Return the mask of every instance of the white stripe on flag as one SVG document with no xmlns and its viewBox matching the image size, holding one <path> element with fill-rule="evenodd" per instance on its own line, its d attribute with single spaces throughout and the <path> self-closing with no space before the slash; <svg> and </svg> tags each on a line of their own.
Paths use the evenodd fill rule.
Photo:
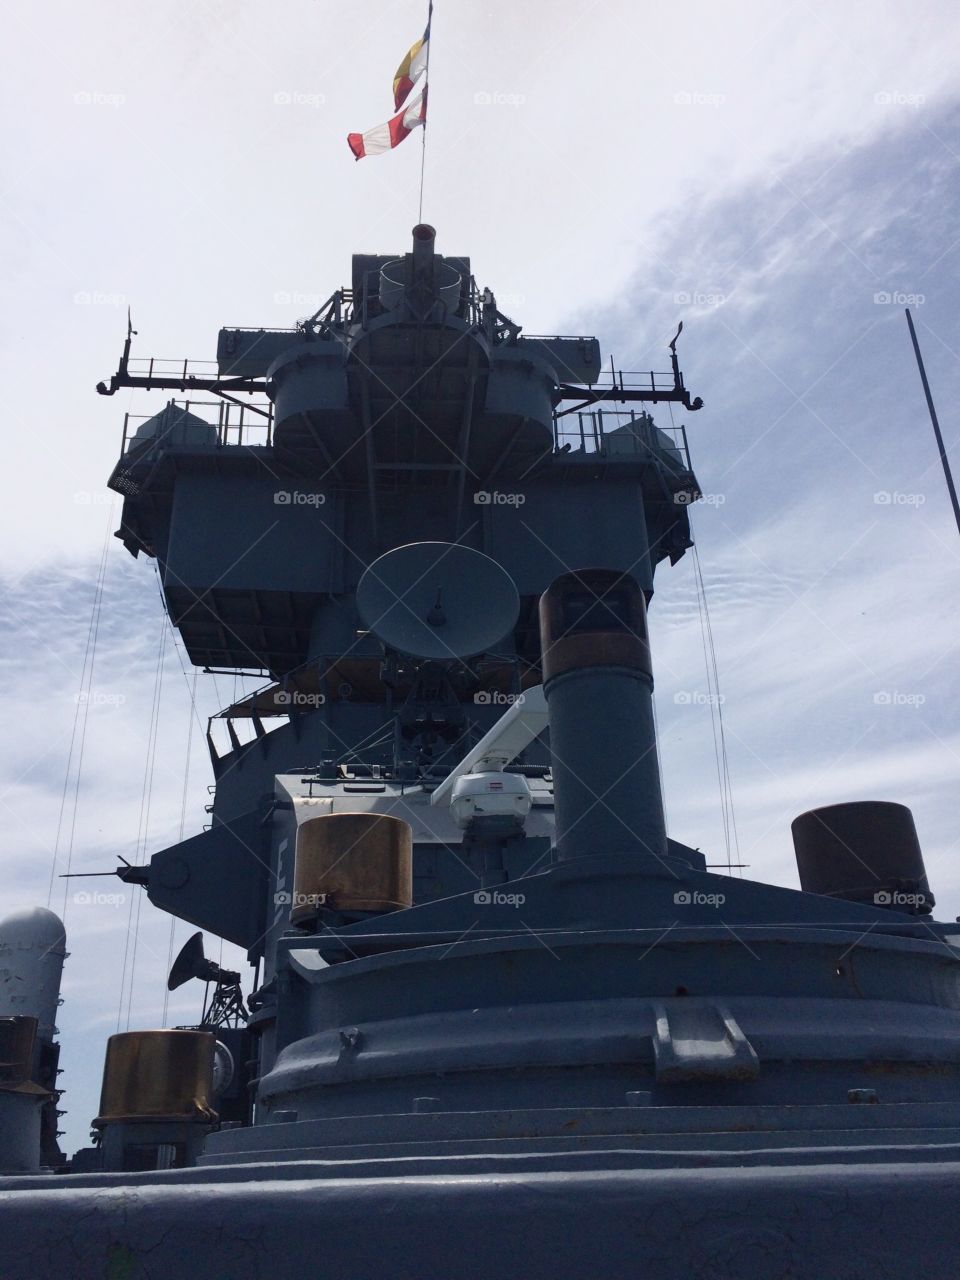
<svg viewBox="0 0 960 1280">
<path fill-rule="evenodd" d="M 380 154 L 390 150 L 393 145 L 390 133 L 389 123 L 385 123 L 364 133 L 363 138 L 364 156 Z"/>
</svg>

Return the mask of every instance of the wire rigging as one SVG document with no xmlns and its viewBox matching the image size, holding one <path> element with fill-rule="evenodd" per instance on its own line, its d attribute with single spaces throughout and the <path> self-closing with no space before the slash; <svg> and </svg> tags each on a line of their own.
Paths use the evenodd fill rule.
<svg viewBox="0 0 960 1280">
<path fill-rule="evenodd" d="M 178 842 L 182 840 L 184 835 L 193 738 L 194 721 L 196 713 L 196 696 L 199 671 L 194 667 L 192 685 L 189 686 L 191 707 L 188 713 L 188 730 L 185 754 L 185 762 L 178 836 Z M 172 966 L 174 953 L 177 917 L 171 915 L 168 944 L 167 962 L 164 975 L 162 1028 L 167 1026 L 170 992 L 165 979 Z"/>
<path fill-rule="evenodd" d="M 728 873 L 733 871 L 733 850 L 736 854 L 736 863 L 740 864 L 740 848 L 734 808 L 732 783 L 723 717 L 723 698 L 720 689 L 717 655 L 701 563 L 696 545 L 692 547 L 695 571 L 709 693 L 722 809 L 727 867 Z M 741 878 L 743 870 L 738 868 Z"/>
<path fill-rule="evenodd" d="M 77 748 L 77 762 L 67 855 L 66 874 L 71 870 L 87 724 L 99 631 L 107 563 L 114 512 L 112 507 L 108 514 L 103 546 L 101 551 L 81 673 L 80 683 L 70 742 L 59 811 L 48 890 L 47 907 L 51 905 L 55 875 L 60 853 L 60 841 L 63 828 L 75 748 Z M 61 919 L 66 920 L 69 886 L 68 881 L 64 887 Z"/>
<path fill-rule="evenodd" d="M 738 873 L 742 877 L 739 840 L 734 809 L 733 791 L 723 717 L 723 697 L 720 690 L 719 669 L 707 595 L 697 543 L 693 535 L 692 513 L 688 510 L 698 612 L 700 624 L 718 784 L 727 869 L 731 875 L 734 868 L 733 854 L 735 850 Z M 669 407 L 672 430 L 676 431 L 672 403 Z"/>
<path fill-rule="evenodd" d="M 146 783 L 145 807 L 142 802 L 143 817 L 142 832 L 139 842 L 139 862 L 145 860 L 148 840 L 160 715 L 166 644 L 168 631 L 165 618 L 161 635 L 152 720 L 152 743 L 148 744 L 149 773 Z M 141 891 L 137 896 L 136 922 L 134 927 L 127 1009 L 126 1028 L 129 1030 L 140 934 L 140 919 L 144 895 Z"/>
<path fill-rule="evenodd" d="M 654 725 L 654 738 L 658 770 L 660 779 L 661 795 L 666 833 L 669 837 L 669 810 L 661 750 L 660 741 L 660 731 L 655 696 L 651 701 Z"/>
<path fill-rule="evenodd" d="M 142 848 L 145 852 L 147 841 L 157 738 L 157 731 L 168 621 L 165 613 L 161 619 L 160 637 L 158 642 L 153 693 L 142 788 L 136 850 L 138 859 Z M 122 1019 L 125 989 L 127 996 L 127 1030 L 130 1022 L 138 943 L 142 894 L 132 894 L 128 911 L 127 929 L 122 966 L 117 1026 L 119 1032 Z M 130 977 L 127 983 L 128 960 L 130 964 Z M 136 900 L 136 913 L 134 917 L 134 900 Z"/>
<path fill-rule="evenodd" d="M 204 727 L 198 711 L 196 699 L 197 677 L 197 668 L 193 672 L 193 683 L 191 688 L 191 679 L 187 672 L 184 660 L 184 653 L 181 649 L 176 630 L 171 620 L 171 629 L 170 633 L 183 677 L 190 697 L 193 716 L 200 731 L 204 733 Z M 158 566 L 154 565 L 155 580 L 164 615 L 169 619 L 169 615 L 163 593 Z M 214 679 L 214 687 L 216 693 L 216 684 Z"/>
</svg>

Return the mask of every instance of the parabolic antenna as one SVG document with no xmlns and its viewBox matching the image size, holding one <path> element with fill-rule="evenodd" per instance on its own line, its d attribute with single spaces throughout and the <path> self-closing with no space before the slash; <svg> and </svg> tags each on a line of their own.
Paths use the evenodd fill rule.
<svg viewBox="0 0 960 1280">
<path fill-rule="evenodd" d="M 168 989 L 172 991 L 178 988 L 189 980 L 197 976 L 205 961 L 202 939 L 202 932 L 196 932 L 184 945 L 173 964 L 168 977 Z"/>
<path fill-rule="evenodd" d="M 515 626 L 519 611 L 519 596 L 512 578 L 495 560 L 467 546 L 442 542 L 418 542 L 396 548 L 377 559 L 363 574 L 357 588 L 357 607 L 363 623 L 388 646 L 409 656 L 444 661 L 480 654 L 504 638 Z"/>
<path fill-rule="evenodd" d="M 197 932 L 185 943 L 173 964 L 168 977 L 168 990 L 175 990 L 191 979 L 198 978 L 206 982 L 214 981 L 225 984 L 239 983 L 240 975 L 232 971 L 222 969 L 217 963 L 205 958 L 203 947 L 202 932 Z"/>
</svg>

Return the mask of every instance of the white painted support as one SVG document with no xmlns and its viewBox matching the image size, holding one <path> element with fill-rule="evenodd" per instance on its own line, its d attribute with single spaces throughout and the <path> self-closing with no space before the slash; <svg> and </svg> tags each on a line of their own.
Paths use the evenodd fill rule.
<svg viewBox="0 0 960 1280">
<path fill-rule="evenodd" d="M 431 806 L 449 807 L 454 784 L 459 777 L 467 773 L 501 770 L 510 763 L 548 726 L 547 705 L 542 685 L 537 685 L 521 693 L 500 719 L 456 766 L 431 796 Z"/>
</svg>

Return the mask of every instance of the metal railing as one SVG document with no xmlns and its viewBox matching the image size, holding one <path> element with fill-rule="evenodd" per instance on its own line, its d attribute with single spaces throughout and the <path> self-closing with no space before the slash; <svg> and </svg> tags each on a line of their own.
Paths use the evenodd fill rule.
<svg viewBox="0 0 960 1280">
<path fill-rule="evenodd" d="M 554 441 L 556 451 L 575 452 L 607 458 L 634 459 L 646 456 L 679 472 L 691 470 L 685 426 L 658 427 L 645 417 L 629 411 L 597 408 L 556 417 L 554 421 Z"/>
<path fill-rule="evenodd" d="M 253 447 L 271 446 L 273 430 L 273 405 L 266 401 L 259 401 L 249 404 L 218 400 L 187 400 L 172 400 L 174 406 L 202 419 L 208 427 L 216 432 L 216 439 L 208 442 L 214 447 L 240 446 Z M 136 431 L 145 423 L 162 415 L 163 410 L 153 414 L 125 414 L 121 452 L 123 456 L 137 450 L 160 445 L 190 447 L 203 447 L 209 443 L 205 440 L 191 438 L 189 423 L 183 433 L 179 432 L 176 419 L 166 431 L 161 427 L 159 433 L 137 438 Z M 199 424 L 195 424 L 197 433 L 201 430 Z"/>
<path fill-rule="evenodd" d="M 380 308 L 379 288 L 381 269 L 373 267 L 365 273 L 361 295 L 359 300 L 351 289 L 342 288 L 306 323 L 321 328 L 324 322 L 347 326 L 356 320 L 366 329 L 370 319 L 369 304 L 374 302 Z M 465 319 L 469 325 L 480 328 L 484 315 L 483 295 L 471 274 L 464 290 L 462 285 L 457 307 L 465 302 Z"/>
<path fill-rule="evenodd" d="M 216 361 L 205 361 L 186 358 L 180 359 L 149 357 L 133 357 L 127 361 L 127 370 L 130 375 L 138 378 L 179 379 L 185 390 L 191 381 L 198 378 L 209 380 L 218 376 L 218 365 Z"/>
<path fill-rule="evenodd" d="M 673 371 L 634 371 L 612 370 L 608 368 L 601 372 L 596 382 L 591 385 L 591 390 L 597 397 L 608 394 L 611 401 L 615 401 L 619 392 L 643 392 L 651 396 L 665 395 L 678 389 L 678 384 Z M 679 379 L 679 389 L 683 389 L 684 383 L 681 375 Z"/>
</svg>

